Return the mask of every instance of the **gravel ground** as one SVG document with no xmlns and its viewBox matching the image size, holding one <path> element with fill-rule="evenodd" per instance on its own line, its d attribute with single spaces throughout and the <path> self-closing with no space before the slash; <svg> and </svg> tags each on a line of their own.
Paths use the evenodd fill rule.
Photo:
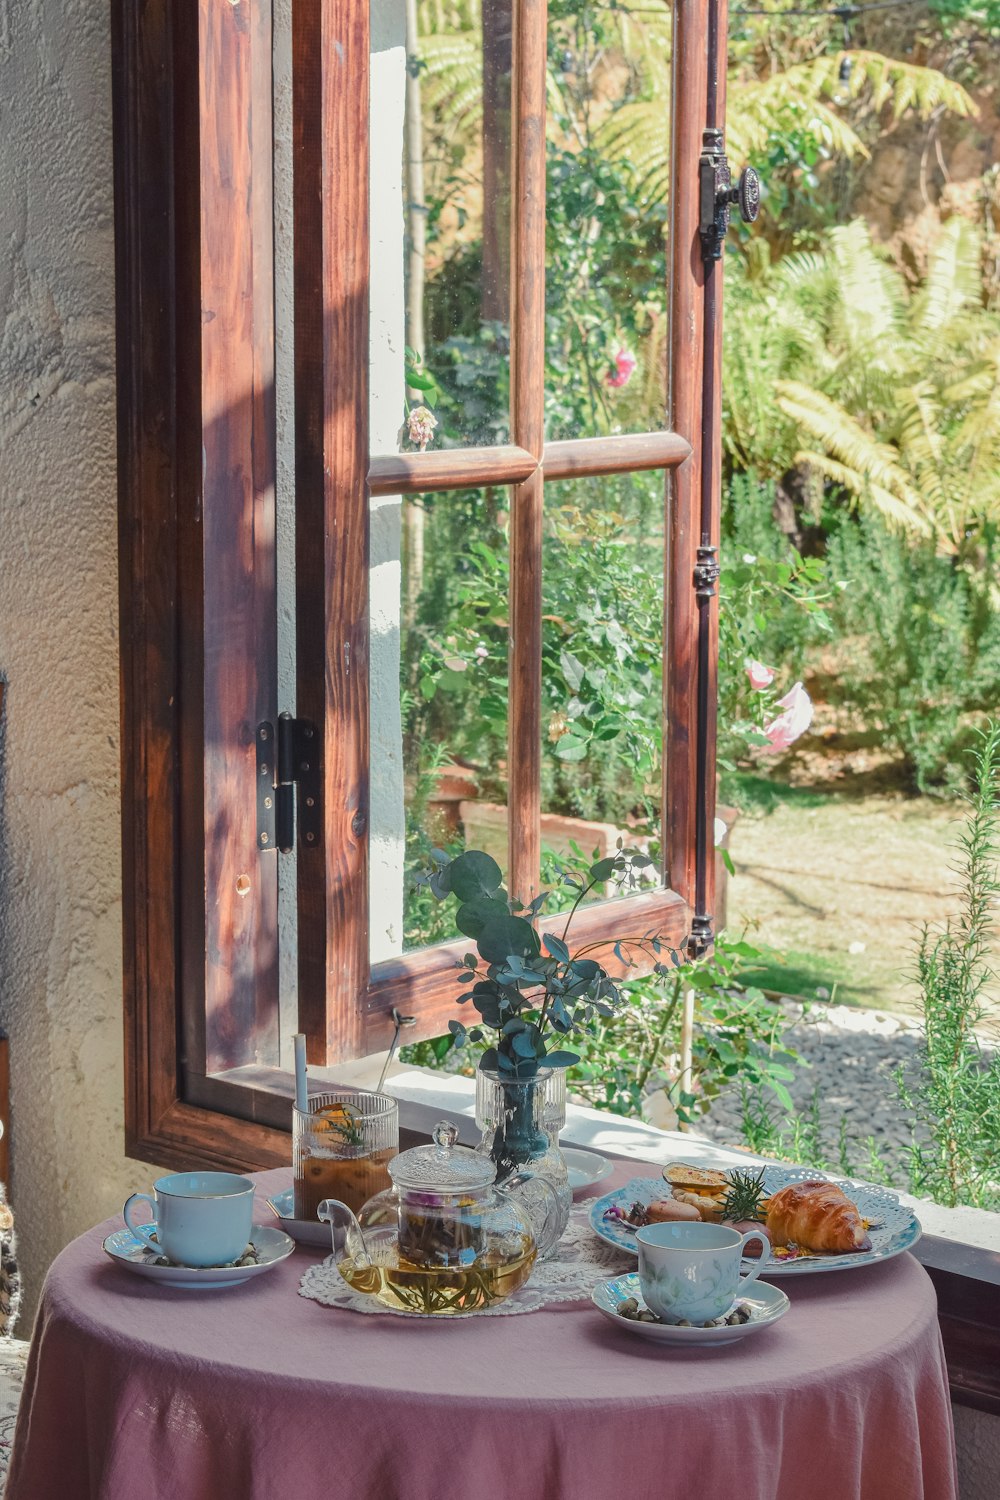
<svg viewBox="0 0 1000 1500">
<path fill-rule="evenodd" d="M 913 1134 L 909 1114 L 897 1097 L 893 1076 L 899 1065 L 911 1079 L 915 1070 L 920 1038 L 918 1024 L 904 1016 L 835 1005 L 811 1005 L 805 1014 L 801 1004 L 780 1002 L 788 1017 L 787 1040 L 809 1067 L 798 1066 L 788 1087 L 796 1107 L 800 1130 L 809 1135 L 813 1113 L 818 1111 L 821 1151 L 829 1168 L 871 1177 L 873 1172 L 871 1138 L 892 1184 L 907 1187 L 905 1156 Z M 740 1093 L 735 1087 L 714 1099 L 710 1113 L 699 1118 L 696 1129 L 722 1144 L 744 1145 Z M 791 1123 L 769 1089 L 763 1096 L 787 1143 L 782 1155 L 795 1155 Z"/>
</svg>

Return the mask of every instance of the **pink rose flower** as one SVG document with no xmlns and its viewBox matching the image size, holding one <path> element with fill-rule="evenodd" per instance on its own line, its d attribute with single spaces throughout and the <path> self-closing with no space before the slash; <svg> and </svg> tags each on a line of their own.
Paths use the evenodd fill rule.
<svg viewBox="0 0 1000 1500">
<path fill-rule="evenodd" d="M 421 452 L 425 451 L 428 444 L 432 439 L 434 431 L 438 423 L 436 418 L 430 410 L 424 405 L 419 405 L 410 410 L 408 418 L 408 432 L 409 440 L 418 446 Z"/>
<path fill-rule="evenodd" d="M 751 686 L 754 691 L 760 691 L 771 685 L 775 677 L 775 671 L 757 660 L 752 659 L 747 662 L 746 671 Z"/>
<path fill-rule="evenodd" d="M 616 356 L 614 372 L 609 372 L 605 378 L 606 385 L 612 388 L 620 388 L 625 386 L 629 381 L 637 365 L 637 360 L 635 355 L 625 348 L 620 348 Z"/>
<path fill-rule="evenodd" d="M 790 747 L 810 726 L 813 716 L 813 705 L 801 682 L 797 682 L 785 696 L 776 705 L 785 711 L 764 728 L 764 732 L 769 742 L 767 753 L 777 753 Z"/>
</svg>

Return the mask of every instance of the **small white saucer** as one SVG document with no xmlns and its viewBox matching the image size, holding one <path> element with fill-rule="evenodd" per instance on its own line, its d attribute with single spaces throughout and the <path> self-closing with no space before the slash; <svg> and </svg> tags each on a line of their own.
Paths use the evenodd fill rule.
<svg viewBox="0 0 1000 1500">
<path fill-rule="evenodd" d="M 614 1169 L 613 1163 L 597 1153 L 578 1148 L 561 1147 L 561 1152 L 567 1164 L 570 1188 L 575 1192 L 605 1179 Z"/>
<path fill-rule="evenodd" d="M 157 1264 L 157 1254 L 127 1229 L 118 1230 L 104 1241 L 103 1248 L 113 1261 L 124 1268 L 148 1279 L 167 1285 L 187 1288 L 214 1289 L 240 1284 L 267 1271 L 285 1259 L 295 1248 L 295 1242 L 279 1229 L 257 1225 L 252 1228 L 251 1241 L 258 1254 L 258 1263 L 245 1266 L 201 1268 Z"/>
<path fill-rule="evenodd" d="M 331 1232 L 329 1224 L 318 1220 L 302 1220 L 294 1217 L 294 1189 L 290 1188 L 265 1200 L 278 1217 L 285 1232 L 299 1243 L 321 1246 L 331 1253 Z"/>
<path fill-rule="evenodd" d="M 659 1343 L 675 1346 L 718 1346 L 731 1344 L 774 1324 L 790 1309 L 789 1299 L 781 1289 L 768 1283 L 757 1281 L 738 1299 L 749 1307 L 751 1315 L 748 1323 L 710 1327 L 683 1327 L 659 1323 L 640 1322 L 620 1316 L 617 1311 L 618 1303 L 630 1297 L 635 1297 L 641 1311 L 645 1309 L 638 1273 L 632 1273 L 598 1284 L 592 1294 L 592 1301 L 600 1312 L 622 1330 Z"/>
</svg>

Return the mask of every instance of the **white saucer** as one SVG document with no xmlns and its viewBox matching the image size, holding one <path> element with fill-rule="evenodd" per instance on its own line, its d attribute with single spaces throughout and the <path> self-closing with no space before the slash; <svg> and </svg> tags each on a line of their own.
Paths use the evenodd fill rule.
<svg viewBox="0 0 1000 1500">
<path fill-rule="evenodd" d="M 597 1153 L 578 1148 L 561 1147 L 561 1152 L 567 1164 L 570 1188 L 575 1192 L 605 1179 L 614 1169 L 613 1163 Z"/>
<path fill-rule="evenodd" d="M 245 1266 L 202 1268 L 157 1264 L 156 1253 L 127 1229 L 118 1230 L 104 1241 L 103 1248 L 112 1260 L 124 1268 L 148 1279 L 170 1286 L 206 1289 L 216 1289 L 240 1284 L 267 1271 L 285 1259 L 295 1248 L 295 1242 L 279 1229 L 257 1225 L 252 1228 L 251 1241 L 260 1257 L 257 1263 Z"/>
<path fill-rule="evenodd" d="M 713 1327 L 683 1327 L 658 1323 L 641 1322 L 621 1317 L 617 1311 L 618 1304 L 629 1297 L 635 1297 L 641 1311 L 645 1308 L 638 1273 L 633 1273 L 598 1284 L 592 1294 L 592 1301 L 600 1312 L 622 1330 L 656 1342 L 677 1347 L 729 1345 L 774 1324 L 790 1309 L 789 1299 L 781 1289 L 757 1280 L 738 1300 L 749 1307 L 751 1315 L 748 1323 Z"/>
<path fill-rule="evenodd" d="M 294 1189 L 290 1188 L 265 1200 L 278 1217 L 285 1232 L 300 1243 L 325 1247 L 328 1254 L 331 1250 L 331 1234 L 330 1225 L 317 1219 L 305 1220 L 294 1217 Z"/>
</svg>

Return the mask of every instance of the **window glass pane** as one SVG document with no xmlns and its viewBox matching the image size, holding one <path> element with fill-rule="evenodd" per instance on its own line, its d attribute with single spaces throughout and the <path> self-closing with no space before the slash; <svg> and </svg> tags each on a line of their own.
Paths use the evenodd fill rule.
<svg viewBox="0 0 1000 1500">
<path fill-rule="evenodd" d="M 426 867 L 431 848 L 442 847 L 456 854 L 465 846 L 487 849 L 505 869 L 507 837 L 506 804 L 508 645 L 508 489 L 502 487 L 425 494 L 407 499 L 399 609 L 399 687 L 386 680 L 373 693 L 395 689 L 399 706 L 405 860 L 407 872 Z M 458 936 L 453 924 L 454 902 L 438 903 L 427 889 L 414 889 L 408 879 L 403 894 L 403 948 L 411 949 Z M 373 864 L 373 906 L 378 902 Z M 373 760 L 373 787 L 379 768 Z"/>
<path fill-rule="evenodd" d="M 549 90 L 547 137 L 546 435 L 549 440 L 658 429 L 664 425 L 667 327 L 666 255 L 670 42 L 669 9 L 647 0 L 632 13 L 627 6 L 597 8 L 570 0 L 549 23 Z"/>
<path fill-rule="evenodd" d="M 664 475 L 657 471 L 547 484 L 543 560 L 542 843 L 550 855 L 565 856 L 575 842 L 588 858 L 613 852 L 618 838 L 651 854 L 658 864 L 662 726 L 664 518 Z"/>
<path fill-rule="evenodd" d="M 396 365 L 382 391 L 392 411 L 372 431 L 373 453 L 498 444 L 509 440 L 509 323 L 511 0 L 482 7 L 474 0 L 373 0 L 372 22 L 391 20 L 400 43 L 394 95 L 376 90 L 375 69 L 372 76 L 373 354 L 378 342 L 377 307 L 395 292 L 401 325 L 392 341 Z M 387 199 L 386 182 L 397 214 L 379 226 L 374 219 L 374 198 Z"/>
</svg>

